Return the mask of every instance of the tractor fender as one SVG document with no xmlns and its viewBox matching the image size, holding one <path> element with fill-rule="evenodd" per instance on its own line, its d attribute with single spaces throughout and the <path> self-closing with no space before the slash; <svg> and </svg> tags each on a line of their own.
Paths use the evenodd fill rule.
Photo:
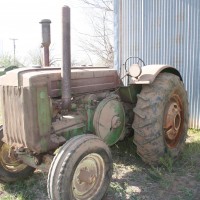
<svg viewBox="0 0 200 200">
<path fill-rule="evenodd" d="M 182 78 L 180 72 L 175 68 L 171 66 L 165 65 L 147 65 L 142 67 L 142 72 L 140 76 L 137 79 L 133 77 L 130 78 L 130 84 L 150 84 L 154 81 L 158 74 L 162 72 L 166 72 L 174 74 L 180 77 L 181 82 L 182 80 Z"/>
</svg>

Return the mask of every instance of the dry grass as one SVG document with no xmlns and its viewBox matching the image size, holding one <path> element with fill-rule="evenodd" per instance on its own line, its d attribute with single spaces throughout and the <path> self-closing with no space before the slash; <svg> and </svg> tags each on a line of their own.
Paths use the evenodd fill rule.
<svg viewBox="0 0 200 200">
<path fill-rule="evenodd" d="M 161 200 L 159 199 L 168 200 L 196 200 L 200 199 L 200 145 L 200 131 L 190 130 L 185 150 L 179 160 L 174 163 L 167 159 L 163 161 L 163 165 L 155 168 L 144 164 L 137 155 L 135 147 L 132 142 L 132 137 L 112 147 L 112 151 L 114 163 L 114 171 L 112 181 L 104 200 L 127 200 L 125 199 L 134 200 Z M 32 177 L 26 180 L 12 184 L 5 184 L 7 185 L 0 184 L 0 200 L 44 200 L 48 199 L 46 189 L 46 183 L 47 175 L 37 170 Z"/>
</svg>

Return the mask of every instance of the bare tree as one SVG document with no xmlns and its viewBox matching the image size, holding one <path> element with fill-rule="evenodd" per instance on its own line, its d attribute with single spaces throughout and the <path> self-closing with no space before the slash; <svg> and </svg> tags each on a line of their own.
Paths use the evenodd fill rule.
<svg viewBox="0 0 200 200">
<path fill-rule="evenodd" d="M 84 3 L 93 7 L 96 8 L 106 11 L 113 11 L 113 7 L 112 2 L 113 4 L 112 0 L 82 0 Z"/>
<path fill-rule="evenodd" d="M 42 57 L 41 48 L 36 48 L 38 49 L 30 50 L 29 52 L 29 56 L 28 54 L 30 64 L 42 66 Z"/>
<path fill-rule="evenodd" d="M 81 42 L 80 46 L 81 48 L 87 55 L 92 54 L 96 56 L 101 62 L 102 64 L 106 66 L 111 67 L 113 66 L 113 58 L 114 60 L 113 51 L 113 7 L 112 0 L 79 0 L 81 1 L 86 5 L 90 7 L 89 18 L 91 26 L 92 31 L 93 32 L 89 34 L 81 33 Z"/>
<path fill-rule="evenodd" d="M 29 60 L 30 64 L 42 66 L 43 60 L 42 51 L 43 51 L 41 47 L 37 47 L 39 48 L 30 51 L 29 54 Z M 50 48 L 50 66 L 56 66 L 58 62 L 62 61 L 61 60 L 61 58 L 55 58 L 53 51 L 54 49 L 52 45 Z"/>
</svg>

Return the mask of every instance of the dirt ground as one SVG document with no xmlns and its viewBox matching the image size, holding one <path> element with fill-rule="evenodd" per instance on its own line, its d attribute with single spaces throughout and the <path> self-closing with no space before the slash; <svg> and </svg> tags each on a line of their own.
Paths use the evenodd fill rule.
<svg viewBox="0 0 200 200">
<path fill-rule="evenodd" d="M 130 140 L 126 145 L 127 150 L 125 155 L 122 151 L 116 151 L 113 147 L 114 168 L 113 179 L 109 188 L 108 193 L 104 200 L 124 199 L 153 200 L 161 200 L 159 199 L 168 200 L 200 200 L 200 133 L 196 132 L 190 131 L 186 146 L 182 155 L 175 163 L 170 159 L 163 163 L 163 165 L 159 167 L 151 167 L 143 163 L 140 158 L 136 155 L 136 151 L 135 147 L 131 145 Z M 124 144 L 122 143 L 120 148 L 124 149 L 123 148 Z"/>
<path fill-rule="evenodd" d="M 161 200 L 159 199 L 168 200 L 200 200 L 200 162 L 197 162 L 185 170 L 184 169 L 184 164 L 183 162 L 175 164 L 172 170 L 168 170 L 162 167 L 158 168 L 154 168 L 146 165 L 136 158 L 136 156 L 129 156 L 126 163 L 126 161 L 120 164 L 120 162 L 115 162 L 115 168 L 112 181 L 106 197 L 105 196 L 104 200 L 113 200 L 118 199 L 122 200 L 126 199 L 137 200 Z"/>
<path fill-rule="evenodd" d="M 200 131 L 190 131 L 190 132 L 185 149 L 180 159 L 173 164 L 170 159 L 163 163 L 163 165 L 159 167 L 152 167 L 144 164 L 136 153 L 136 149 L 132 142 L 132 138 L 119 143 L 111 148 L 113 156 L 114 165 L 114 170 L 112 180 L 109 188 L 103 200 L 177 200 L 200 200 Z M 0 200 L 47 200 L 48 198 L 46 190 L 46 185 L 47 175 L 37 170 L 32 177 L 26 180 L 12 184 L 5 184 L 7 185 L 0 184 Z"/>
</svg>

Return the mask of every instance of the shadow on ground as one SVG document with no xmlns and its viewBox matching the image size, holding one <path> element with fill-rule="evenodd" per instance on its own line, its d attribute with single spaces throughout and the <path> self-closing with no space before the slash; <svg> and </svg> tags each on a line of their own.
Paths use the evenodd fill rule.
<svg viewBox="0 0 200 200">
<path fill-rule="evenodd" d="M 167 163 L 159 167 L 152 167 L 144 164 L 136 153 L 136 148 L 132 141 L 132 137 L 127 139 L 115 145 L 111 148 L 114 163 L 113 166 L 114 170 L 110 186 L 103 200 L 161 200 L 199 200 L 200 198 L 200 140 L 196 141 L 189 138 L 187 142 L 186 147 L 180 159 L 171 165 L 167 165 Z M 0 184 L 0 200 L 47 200 L 48 198 L 46 190 L 46 185 L 47 175 L 39 171 L 35 171 L 34 175 L 28 179 L 12 184 L 5 184 L 7 185 Z"/>
</svg>

